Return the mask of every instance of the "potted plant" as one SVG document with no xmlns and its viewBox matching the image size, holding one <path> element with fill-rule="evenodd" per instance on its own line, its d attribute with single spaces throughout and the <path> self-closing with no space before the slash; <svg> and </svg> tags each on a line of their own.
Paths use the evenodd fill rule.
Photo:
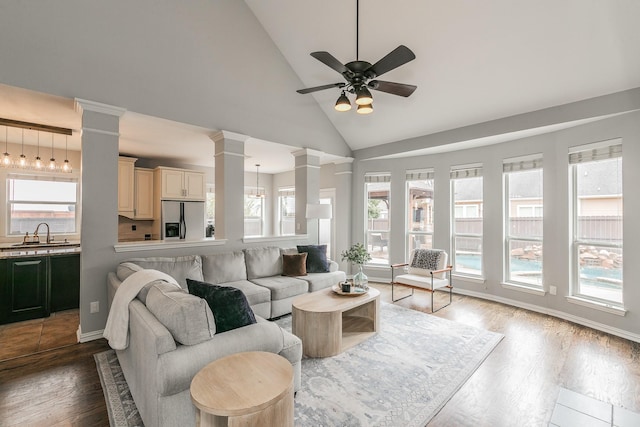
<svg viewBox="0 0 640 427">
<path fill-rule="evenodd" d="M 359 266 L 359 271 L 353 275 L 353 281 L 355 286 L 359 286 L 363 287 L 367 282 L 368 278 L 363 272 L 363 264 L 371 260 L 371 256 L 362 243 L 356 243 L 346 250 L 341 253 L 342 261 L 348 261 Z"/>
</svg>

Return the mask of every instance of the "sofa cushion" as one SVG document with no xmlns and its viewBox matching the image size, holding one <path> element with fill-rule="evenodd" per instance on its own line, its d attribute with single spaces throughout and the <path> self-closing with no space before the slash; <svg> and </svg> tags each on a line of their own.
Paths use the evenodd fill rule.
<svg viewBox="0 0 640 427">
<path fill-rule="evenodd" d="M 173 277 L 180 285 L 183 289 L 187 289 L 186 279 L 203 280 L 202 271 L 202 261 L 200 256 L 196 255 L 191 256 L 169 257 L 134 258 L 126 261 L 137 265 L 145 269 L 153 269 L 161 271 Z"/>
<path fill-rule="evenodd" d="M 274 276 L 282 274 L 282 260 L 280 250 L 278 247 L 259 247 L 257 248 L 252 248 L 244 249 L 246 266 L 247 268 L 247 279 L 252 280 L 258 278 Z"/>
<path fill-rule="evenodd" d="M 299 277 L 309 283 L 309 292 L 314 292 L 330 287 L 346 280 L 346 274 L 342 271 L 334 271 L 327 273 L 311 273 L 306 276 Z"/>
<path fill-rule="evenodd" d="M 216 326 L 216 333 L 221 333 L 241 327 L 256 323 L 255 317 L 245 296 L 241 290 L 237 288 L 214 285 L 204 282 L 187 279 L 188 288 L 190 293 L 204 299 L 212 310 Z"/>
<path fill-rule="evenodd" d="M 306 252 L 308 254 L 306 266 L 307 273 L 316 273 L 329 272 L 329 265 L 326 254 L 326 245 L 298 245 L 297 248 L 300 253 Z"/>
<path fill-rule="evenodd" d="M 263 303 L 269 303 L 271 299 L 271 295 L 270 290 L 264 287 L 255 284 L 247 280 L 242 280 L 240 281 L 236 281 L 224 283 L 223 286 L 228 286 L 240 289 L 243 292 L 249 303 L 251 307 L 252 306 Z"/>
<path fill-rule="evenodd" d="M 271 293 L 271 301 L 279 300 L 299 295 L 307 292 L 309 288 L 308 282 L 304 280 L 296 278 L 283 276 L 273 276 L 271 277 L 257 278 L 252 280 L 253 283 L 269 289 Z"/>
<path fill-rule="evenodd" d="M 245 262 L 245 254 L 241 251 L 235 251 L 202 256 L 202 263 L 203 281 L 216 285 L 224 283 L 245 280 L 247 279 L 247 270 Z"/>
<path fill-rule="evenodd" d="M 211 339 L 216 332 L 216 328 L 212 312 L 206 302 L 202 299 L 189 294 L 185 290 L 179 289 L 174 285 L 166 283 L 160 283 L 150 287 L 146 300 L 147 309 L 168 329 L 175 341 L 185 345 L 194 345 Z"/>
<path fill-rule="evenodd" d="M 283 276 L 306 276 L 307 274 L 306 267 L 307 253 L 301 253 L 297 254 L 283 254 L 282 256 Z"/>
</svg>

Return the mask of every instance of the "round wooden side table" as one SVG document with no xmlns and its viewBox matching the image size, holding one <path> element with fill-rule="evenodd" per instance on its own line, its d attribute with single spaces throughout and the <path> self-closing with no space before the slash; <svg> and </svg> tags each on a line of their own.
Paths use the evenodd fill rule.
<svg viewBox="0 0 640 427">
<path fill-rule="evenodd" d="M 293 368 L 288 360 L 276 354 L 267 352 L 243 352 L 227 356 L 212 362 L 199 371 L 191 382 L 190 390 L 192 401 L 198 410 L 196 418 L 198 426 L 230 427 L 235 426 L 268 426 L 281 427 L 294 425 L 294 413 Z"/>
</svg>

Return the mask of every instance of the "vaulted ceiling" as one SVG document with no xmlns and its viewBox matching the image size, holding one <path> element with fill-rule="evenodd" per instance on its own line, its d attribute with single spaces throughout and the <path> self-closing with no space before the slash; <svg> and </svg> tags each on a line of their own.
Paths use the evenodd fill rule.
<svg viewBox="0 0 640 427">
<path fill-rule="evenodd" d="M 632 0 L 542 0 L 536 1 L 514 0 L 405 0 L 394 2 L 382 0 L 362 0 L 360 4 L 359 59 L 373 63 L 402 43 L 415 53 L 416 59 L 384 75 L 380 79 L 417 85 L 417 89 L 409 99 L 373 91 L 374 112 L 366 117 L 352 111 L 340 113 L 332 109 L 340 91 L 336 88 L 304 96 L 315 100 L 351 148 L 357 150 L 448 130 L 612 93 L 640 86 L 640 26 L 636 23 L 640 13 L 640 2 Z M 310 87 L 342 81 L 340 74 L 308 55 L 314 51 L 327 51 L 344 63 L 356 59 L 356 0 L 295 1 L 291 0 L 245 0 L 305 86 Z"/>
<path fill-rule="evenodd" d="M 73 109 L 73 96 L 127 108 L 121 127 L 121 151 L 134 155 L 182 158 L 185 163 L 212 162 L 210 134 L 220 129 L 249 135 L 247 170 L 259 161 L 266 173 L 292 169 L 291 151 L 303 146 L 327 152 L 326 163 L 339 156 L 373 157 L 381 153 L 388 157 L 422 154 L 433 148 L 441 151 L 497 142 L 533 133 L 549 131 L 595 119 L 597 115 L 564 115 L 566 104 L 640 87 L 640 0 L 400 0 L 362 0 L 360 6 L 359 59 L 373 63 L 401 44 L 415 52 L 416 59 L 383 75 L 380 79 L 417 85 L 417 89 L 408 99 L 374 91 L 374 113 L 364 116 L 351 111 L 340 113 L 332 108 L 340 92 L 337 88 L 305 95 L 296 94 L 296 89 L 340 82 L 343 77 L 308 54 L 326 50 L 343 63 L 356 60 L 356 0 L 214 0 L 159 4 L 151 0 L 102 2 L 66 0 L 58 3 L 11 2 L 0 6 L 0 114 L 9 118 L 41 121 L 78 130 L 80 121 Z M 24 97 L 15 87 L 44 92 L 55 98 Z M 517 125 L 482 126 L 514 116 L 518 116 Z M 624 112 L 615 108 L 602 110 L 607 114 Z M 79 145 L 79 133 L 68 141 Z"/>
</svg>

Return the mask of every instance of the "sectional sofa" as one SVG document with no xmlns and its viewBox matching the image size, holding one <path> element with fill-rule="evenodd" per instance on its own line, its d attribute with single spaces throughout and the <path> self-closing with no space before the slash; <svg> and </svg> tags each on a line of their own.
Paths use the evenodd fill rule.
<svg viewBox="0 0 640 427">
<path fill-rule="evenodd" d="M 296 249 L 283 249 L 275 247 L 262 247 L 209 255 L 154 258 L 136 258 L 120 263 L 115 272 L 110 272 L 107 279 L 110 303 L 118 288 L 127 277 L 142 269 L 159 270 L 172 276 L 184 290 L 159 283 L 153 283 L 143 289 L 129 305 L 129 346 L 125 349 L 116 351 L 119 361 L 137 407 L 145 424 L 151 426 L 195 425 L 195 408 L 191 403 L 189 387 L 192 379 L 198 371 L 212 361 L 230 354 L 245 351 L 267 351 L 279 354 L 289 360 L 294 369 L 294 387 L 296 391 L 300 388 L 302 345 L 299 339 L 266 319 L 278 317 L 291 312 L 291 302 L 295 296 L 329 287 L 346 279 L 345 273 L 338 270 L 338 264 L 329 260 L 329 271 L 296 277 L 282 276 L 282 254 L 298 253 Z M 203 300 L 186 292 L 187 278 L 242 290 L 258 322 L 218 334 L 207 327 L 213 314 Z"/>
</svg>

